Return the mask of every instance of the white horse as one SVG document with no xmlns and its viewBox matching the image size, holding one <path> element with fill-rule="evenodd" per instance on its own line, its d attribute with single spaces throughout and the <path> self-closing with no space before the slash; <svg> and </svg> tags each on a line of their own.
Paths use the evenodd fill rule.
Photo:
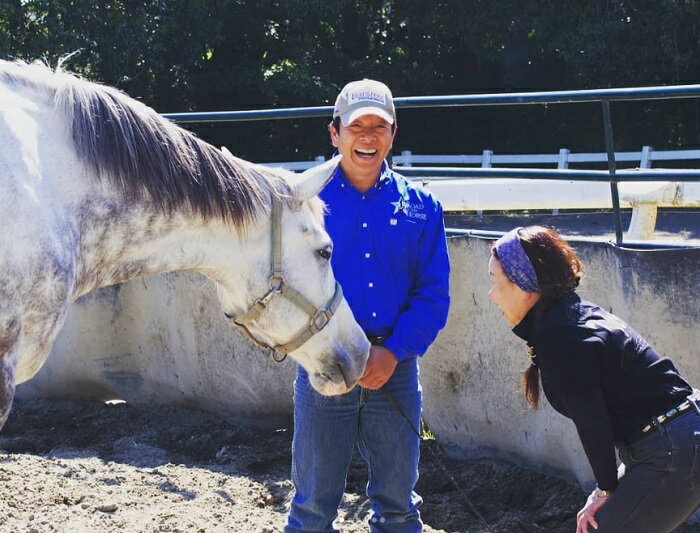
<svg viewBox="0 0 700 533">
<path fill-rule="evenodd" d="M 71 302 L 87 292 L 147 274 L 178 270 L 198 271 L 215 281 L 224 313 L 253 340 L 282 354 L 288 354 L 308 370 L 314 389 L 327 396 L 350 391 L 364 371 L 369 345 L 335 282 L 329 261 L 332 244 L 323 227 L 323 207 L 316 195 L 329 179 L 338 161 L 333 161 L 299 175 L 256 166 L 219 151 L 115 89 L 85 81 L 58 68 L 54 72 L 43 64 L 0 61 L 0 223 L 4 233 L 0 245 L 0 429 L 8 416 L 16 384 L 30 379 L 43 366 Z"/>
</svg>

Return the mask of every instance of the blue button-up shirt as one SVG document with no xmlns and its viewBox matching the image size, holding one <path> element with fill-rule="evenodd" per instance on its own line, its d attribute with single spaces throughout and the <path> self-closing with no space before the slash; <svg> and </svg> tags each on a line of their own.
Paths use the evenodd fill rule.
<svg viewBox="0 0 700 533">
<path fill-rule="evenodd" d="M 359 192 L 348 180 L 339 167 L 320 195 L 327 205 L 326 228 L 334 243 L 331 265 L 356 320 L 368 335 L 387 336 L 384 346 L 391 350 L 399 361 L 423 354 L 445 324 L 449 305 L 449 263 L 441 204 L 427 191 L 407 181 L 404 177 L 394 172 L 384 162 L 378 182 L 365 193 Z"/>
</svg>

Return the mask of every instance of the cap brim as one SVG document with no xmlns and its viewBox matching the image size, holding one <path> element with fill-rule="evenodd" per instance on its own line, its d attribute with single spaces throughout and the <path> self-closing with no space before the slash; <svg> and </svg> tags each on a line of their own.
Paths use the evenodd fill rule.
<svg viewBox="0 0 700 533">
<path fill-rule="evenodd" d="M 374 115 L 382 118 L 391 124 L 394 124 L 394 117 L 389 113 L 384 110 L 374 106 L 369 106 L 353 109 L 341 115 L 340 116 L 342 124 L 346 126 L 359 117 L 365 115 Z"/>
</svg>

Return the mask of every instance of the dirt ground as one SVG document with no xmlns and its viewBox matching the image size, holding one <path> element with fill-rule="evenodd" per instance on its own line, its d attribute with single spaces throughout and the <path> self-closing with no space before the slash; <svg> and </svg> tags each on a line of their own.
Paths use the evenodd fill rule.
<svg viewBox="0 0 700 533">
<path fill-rule="evenodd" d="M 289 476 L 291 432 L 287 430 L 254 430 L 234 426 L 210 414 L 182 408 L 155 406 L 149 408 L 124 404 L 110 405 L 94 402 L 52 401 L 18 401 L 0 435 L 0 531 L 5 532 L 252 532 L 268 533 L 281 531 L 292 492 Z M 497 461 L 454 461 L 443 456 L 434 441 L 424 440 L 418 490 L 425 500 L 422 512 L 427 532 L 575 532 L 575 514 L 585 498 L 578 486 Z M 350 469 L 347 494 L 343 503 L 339 525 L 344 532 L 367 531 L 368 503 L 363 494 L 366 477 L 362 461 L 357 458 Z M 676 531 L 683 533 L 698 531 L 699 527 L 686 525 Z M 462 490 L 457 490 L 450 480 L 451 475 Z"/>
</svg>

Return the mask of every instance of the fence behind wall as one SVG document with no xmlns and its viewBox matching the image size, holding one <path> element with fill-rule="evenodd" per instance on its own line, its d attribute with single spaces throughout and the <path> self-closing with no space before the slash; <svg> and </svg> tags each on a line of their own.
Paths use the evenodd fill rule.
<svg viewBox="0 0 700 533">
<path fill-rule="evenodd" d="M 483 211 L 550 210 L 556 214 L 561 209 L 575 209 L 598 210 L 612 208 L 610 193 L 605 182 L 584 180 L 573 181 L 539 180 L 534 188 L 530 179 L 517 177 L 505 179 L 477 178 L 464 179 L 450 174 L 442 177 L 441 172 L 458 173 L 464 168 L 472 167 L 474 171 L 499 165 L 514 168 L 516 177 L 523 169 L 547 165 L 557 169 L 568 169 L 570 165 L 600 166 L 607 163 L 607 153 L 575 153 L 562 147 L 556 154 L 497 154 L 489 149 L 475 155 L 418 155 L 406 150 L 392 157 L 394 168 L 411 179 L 420 181 L 431 190 L 441 202 L 446 213 L 454 212 L 475 211 L 481 215 Z M 620 184 L 620 208 L 632 208 L 632 215 L 625 240 L 652 240 L 659 207 L 685 208 L 700 208 L 700 182 L 657 181 L 653 182 L 625 182 Z M 632 166 L 634 172 L 651 169 L 653 164 L 672 162 L 691 168 L 698 168 L 700 161 L 700 150 L 674 150 L 656 151 L 650 146 L 643 146 L 638 152 L 616 152 L 615 157 L 618 162 Z M 283 167 L 292 170 L 306 170 L 324 161 L 324 156 L 318 156 L 312 161 L 267 162 L 266 165 Z"/>
<path fill-rule="evenodd" d="M 660 100 L 700 97 L 700 85 L 684 85 L 680 86 L 541 92 L 497 94 L 407 97 L 393 99 L 397 108 L 433 108 L 459 106 L 526 105 L 547 104 L 572 104 L 588 102 L 599 102 L 601 106 L 606 169 L 572 169 L 558 164 L 564 156 L 567 162 L 572 162 L 571 154 L 564 155 L 560 152 L 557 157 L 557 168 L 493 167 L 495 155 L 484 152 L 481 156 L 482 165 L 478 168 L 456 167 L 400 167 L 402 173 L 408 176 L 429 178 L 532 179 L 581 182 L 586 183 L 603 182 L 608 184 L 615 229 L 616 244 L 648 247 L 646 243 L 624 242 L 621 213 L 620 182 L 649 183 L 668 182 L 657 187 L 630 188 L 629 197 L 633 200 L 656 198 L 666 199 L 676 191 L 679 183 L 700 182 L 700 170 L 639 169 L 618 171 L 618 163 L 622 161 L 614 151 L 613 127 L 611 115 L 611 103 L 619 101 Z M 195 113 L 171 113 L 163 116 L 180 123 L 211 122 L 224 122 L 323 117 L 332 115 L 332 106 L 244 111 L 230 111 Z M 637 221 L 641 228 L 646 224 L 642 221 Z M 483 165 L 484 159 L 488 159 L 488 166 Z"/>
</svg>

